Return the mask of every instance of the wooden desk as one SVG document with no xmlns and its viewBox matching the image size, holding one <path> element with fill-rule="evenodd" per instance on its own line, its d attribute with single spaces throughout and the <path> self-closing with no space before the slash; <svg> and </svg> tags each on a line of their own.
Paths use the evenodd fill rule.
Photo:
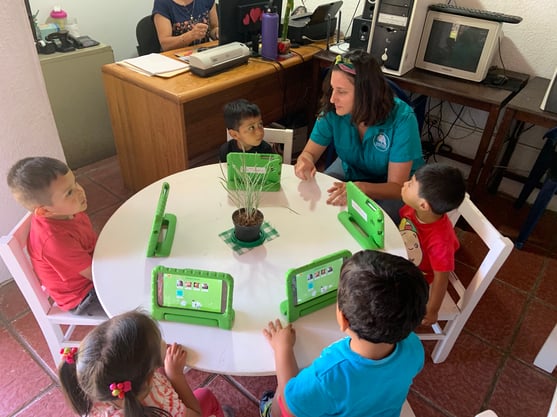
<svg viewBox="0 0 557 417">
<path fill-rule="evenodd" d="M 557 126 L 557 113 L 547 112 L 540 109 L 541 102 L 549 84 L 549 80 L 544 78 L 536 77 L 529 81 L 525 88 L 518 93 L 508 104 L 483 170 L 479 180 L 479 184 L 483 189 L 489 182 L 489 192 L 496 192 L 499 185 L 505 172 L 505 166 L 509 163 L 523 128 L 524 123 L 530 123 L 544 127 L 549 129 Z M 502 146 L 507 137 L 513 120 L 515 120 L 519 123 L 517 127 L 509 138 L 507 146 L 501 160 L 498 165 L 502 167 L 493 170 Z M 517 180 L 524 180 L 515 175 L 509 176 Z"/>
<path fill-rule="evenodd" d="M 401 76 L 385 74 L 403 89 L 417 94 L 421 94 L 450 102 L 459 104 L 488 112 L 488 115 L 479 144 L 473 159 L 451 154 L 450 157 L 472 166 L 468 179 L 468 192 L 474 191 L 498 118 L 500 110 L 515 96 L 516 92 L 490 87 L 480 83 L 472 82 L 444 76 L 416 68 Z M 316 61 L 321 60 L 331 62 L 336 55 L 325 51 L 315 55 Z M 528 78 L 526 74 L 512 73 L 511 75 L 526 82 Z M 317 71 L 314 66 L 314 77 Z"/>
<path fill-rule="evenodd" d="M 312 181 L 300 181 L 295 175 L 293 165 L 283 165 L 280 191 L 263 193 L 261 208 L 267 220 L 281 235 L 241 255 L 236 254 L 218 235 L 232 227 L 231 214 L 235 209 L 218 179 L 222 175 L 217 163 L 187 170 L 164 178 L 170 185 L 166 211 L 177 216 L 176 233 L 170 256 L 166 258 L 145 258 L 147 243 L 162 181 L 157 182 L 136 193 L 115 212 L 103 228 L 96 245 L 92 267 L 94 284 L 101 303 L 109 317 L 139 307 L 151 311 L 151 270 L 157 265 L 179 268 L 202 269 L 230 273 L 234 279 L 233 307 L 236 315 L 232 330 L 188 324 L 161 321 L 160 325 L 164 338 L 169 342 L 180 342 L 188 348 L 188 365 L 209 372 L 238 375 L 271 375 L 275 370 L 273 351 L 261 333 L 268 322 L 281 316 L 279 306 L 281 301 L 286 298 L 285 275 L 288 269 L 306 264 L 315 259 L 345 248 L 353 253 L 362 249 L 337 218 L 338 213 L 346 208 L 327 205 L 328 189 L 335 179 L 318 172 Z M 294 321 L 297 334 L 295 350 L 300 367 L 308 366 L 324 347 L 343 336 L 335 319 L 335 306 L 332 305 Z M 406 249 L 396 225 L 385 216 L 385 251 L 406 257 Z"/>
<path fill-rule="evenodd" d="M 215 149 L 226 140 L 225 127 L 222 111 L 224 104 L 239 98 L 245 98 L 259 105 L 265 123 L 275 121 L 294 111 L 307 110 L 312 87 L 311 59 L 314 54 L 321 50 L 319 46 L 309 45 L 294 49 L 294 57 L 279 62 L 250 59 L 248 63 L 204 79 L 188 72 L 169 79 L 144 76 L 117 64 L 102 66 L 103 78 L 117 152 L 125 185 L 132 191 L 136 191 L 167 175 L 186 169 L 192 159 Z M 165 54 L 171 55 L 174 51 Z"/>
</svg>

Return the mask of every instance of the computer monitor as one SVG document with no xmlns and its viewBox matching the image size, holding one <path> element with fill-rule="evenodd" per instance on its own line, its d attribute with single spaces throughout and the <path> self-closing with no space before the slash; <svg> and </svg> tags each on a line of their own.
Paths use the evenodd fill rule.
<svg viewBox="0 0 557 417">
<path fill-rule="evenodd" d="M 492 61 L 493 56 L 498 44 L 502 23 L 488 20 L 428 10 L 415 63 L 416 67 L 439 73 L 472 81 L 479 82 L 485 78 Z"/>
<path fill-rule="evenodd" d="M 227 44 L 235 41 L 243 43 L 250 46 L 252 50 L 257 51 L 261 32 L 261 22 L 263 13 L 269 5 L 269 0 L 227 0 L 219 2 L 219 45 Z M 282 11 L 282 0 L 274 0 L 272 4 L 279 15 L 279 22 Z"/>
</svg>

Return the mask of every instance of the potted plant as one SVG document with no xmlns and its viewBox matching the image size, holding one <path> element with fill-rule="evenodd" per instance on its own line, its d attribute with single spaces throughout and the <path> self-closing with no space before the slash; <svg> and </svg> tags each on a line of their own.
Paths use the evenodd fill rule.
<svg viewBox="0 0 557 417">
<path fill-rule="evenodd" d="M 278 43 L 278 51 L 279 55 L 285 55 L 289 54 L 290 50 L 290 41 L 288 38 L 289 19 L 294 7 L 294 0 L 287 0 L 286 5 L 283 22 L 281 37 Z"/>
<path fill-rule="evenodd" d="M 222 176 L 220 179 L 221 185 L 224 187 L 233 203 L 237 208 L 232 215 L 232 219 L 234 226 L 234 235 L 237 240 L 248 245 L 263 241 L 261 229 L 264 219 L 264 215 L 259 209 L 261 194 L 265 186 L 267 177 L 268 169 L 264 169 L 264 173 L 254 174 L 246 162 L 247 156 L 252 154 L 242 153 L 241 164 L 232 164 L 233 175 L 226 175 L 221 163 Z"/>
</svg>

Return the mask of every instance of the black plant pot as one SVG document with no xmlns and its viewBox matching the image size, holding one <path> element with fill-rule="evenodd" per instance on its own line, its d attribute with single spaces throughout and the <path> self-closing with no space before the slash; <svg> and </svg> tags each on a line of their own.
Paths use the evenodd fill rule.
<svg viewBox="0 0 557 417">
<path fill-rule="evenodd" d="M 261 235 L 261 228 L 264 218 L 263 213 L 258 210 L 256 214 L 255 219 L 251 222 L 246 221 L 245 209 L 237 209 L 232 215 L 232 219 L 235 229 L 234 234 L 237 240 L 243 242 L 254 242 L 260 239 Z"/>
</svg>

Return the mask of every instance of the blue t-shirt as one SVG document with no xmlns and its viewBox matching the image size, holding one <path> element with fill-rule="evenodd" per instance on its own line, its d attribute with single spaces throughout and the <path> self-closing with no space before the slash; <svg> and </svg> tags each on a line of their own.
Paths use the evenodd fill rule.
<svg viewBox="0 0 557 417">
<path fill-rule="evenodd" d="M 424 364 L 424 350 L 421 342 L 415 333 L 411 333 L 407 338 L 396 344 L 394 351 L 386 358 L 378 360 L 364 358 L 350 349 L 350 338 L 347 337 L 332 344 L 323 350 L 320 357 L 288 382 L 285 388 L 284 399 L 291 412 L 298 417 L 322 416 L 353 417 L 399 417 L 402 406 L 406 398 L 414 377 L 420 372 Z"/>
<path fill-rule="evenodd" d="M 212 8 L 214 4 L 214 0 L 195 0 L 187 6 L 180 5 L 171 0 L 155 0 L 152 15 L 159 14 L 170 20 L 172 27 L 172 36 L 178 36 L 191 30 L 195 24 L 200 23 L 209 24 L 209 12 Z M 207 34 L 206 39 L 199 40 L 197 43 L 202 43 L 210 40 Z"/>
<path fill-rule="evenodd" d="M 351 120 L 351 115 L 339 116 L 333 111 L 328 112 L 317 120 L 310 137 L 315 143 L 326 147 L 333 141 L 338 156 L 342 162 L 346 181 L 362 181 L 378 183 L 387 182 L 388 168 L 389 162 L 402 162 L 413 161 L 411 175 L 424 163 L 418 126 L 414 112 L 409 105 L 395 97 L 395 106 L 384 122 L 368 127 L 361 141 L 358 130 Z"/>
</svg>

